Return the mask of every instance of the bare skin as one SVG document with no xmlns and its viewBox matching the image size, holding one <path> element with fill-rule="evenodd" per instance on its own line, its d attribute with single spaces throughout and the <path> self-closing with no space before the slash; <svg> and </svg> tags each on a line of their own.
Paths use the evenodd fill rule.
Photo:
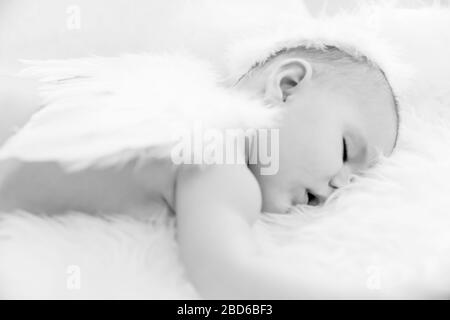
<svg viewBox="0 0 450 320">
<path fill-rule="evenodd" d="M 389 92 L 373 92 L 373 106 L 360 107 L 360 100 L 346 91 L 333 90 L 328 97 L 320 83 L 315 83 L 311 65 L 299 57 L 285 56 L 268 65 L 238 89 L 251 91 L 270 101 L 274 107 L 284 108 L 286 115 L 280 127 L 280 172 L 272 176 L 259 176 L 258 166 L 234 165 L 211 165 L 201 169 L 189 165 L 177 167 L 167 162 L 150 162 L 136 172 L 133 162 L 119 170 L 109 169 L 95 169 L 69 175 L 57 165 L 49 163 L 34 164 L 12 163 L 4 171 L 0 191 L 0 204 L 3 209 L 19 208 L 54 213 L 71 210 L 80 210 L 88 212 L 115 212 L 146 205 L 152 202 L 168 205 L 177 215 L 177 235 L 180 253 L 189 276 L 203 297 L 208 298 L 288 299 L 317 297 L 325 291 L 336 297 L 340 292 L 331 292 L 332 284 L 323 291 L 298 274 L 288 271 L 284 265 L 263 258 L 258 251 L 252 233 L 252 228 L 261 211 L 284 212 L 293 204 L 306 204 L 309 191 L 324 200 L 336 189 L 350 182 L 350 176 L 370 166 L 376 149 L 386 156 L 392 152 L 396 134 L 395 115 Z M 343 138 L 349 140 L 344 157 Z M 308 130 L 315 130 L 315 135 L 307 136 Z M 315 286 L 316 291 L 304 291 Z M 330 101 L 334 103 L 330 111 Z"/>
<path fill-rule="evenodd" d="M 135 163 L 131 162 L 121 168 L 92 168 L 75 172 L 68 172 L 60 164 L 49 162 L 25 163 L 12 160 L 0 163 L 0 210 L 7 210 L 22 209 L 37 213 L 58 214 L 70 211 L 77 211 L 91 213 L 115 213 L 127 211 L 133 209 L 144 208 L 150 204 L 168 205 L 172 208 L 176 169 L 169 162 L 153 161 L 138 170 L 135 169 Z"/>
<path fill-rule="evenodd" d="M 181 253 L 188 271 L 197 288 L 207 298 L 230 298 L 295 299 L 321 297 L 346 297 L 337 284 L 330 283 L 326 288 L 318 288 L 316 283 L 288 270 L 282 264 L 262 258 L 257 251 L 251 231 L 260 211 L 285 212 L 293 205 L 306 203 L 311 192 L 322 202 L 335 190 L 349 183 L 353 174 L 357 174 L 371 166 L 379 155 L 389 156 L 394 148 L 397 132 L 396 117 L 393 98 L 390 91 L 382 87 L 376 92 L 373 87 L 361 97 L 350 94 L 353 90 L 347 90 L 344 79 L 336 79 L 343 86 L 330 91 L 315 79 L 312 66 L 300 57 L 287 55 L 277 59 L 241 85 L 239 89 L 250 91 L 271 103 L 274 107 L 285 108 L 285 116 L 280 126 L 280 172 L 271 176 L 259 175 L 258 165 L 247 166 L 231 165 L 213 166 L 204 171 L 182 169 L 178 175 L 175 206 L 178 220 L 178 234 Z"/>
</svg>

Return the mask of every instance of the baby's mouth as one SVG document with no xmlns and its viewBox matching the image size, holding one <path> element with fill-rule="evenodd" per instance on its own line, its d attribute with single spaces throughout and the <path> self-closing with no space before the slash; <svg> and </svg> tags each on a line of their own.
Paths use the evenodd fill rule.
<svg viewBox="0 0 450 320">
<path fill-rule="evenodd" d="M 305 203 L 309 206 L 319 206 L 319 205 L 324 202 L 317 196 L 311 192 L 309 191 L 307 191 L 307 203 Z"/>
<path fill-rule="evenodd" d="M 324 202 L 323 199 L 307 189 L 307 191 L 306 189 L 301 197 L 295 197 L 295 200 L 291 203 L 292 207 L 301 206 L 318 206 L 322 204 Z"/>
</svg>

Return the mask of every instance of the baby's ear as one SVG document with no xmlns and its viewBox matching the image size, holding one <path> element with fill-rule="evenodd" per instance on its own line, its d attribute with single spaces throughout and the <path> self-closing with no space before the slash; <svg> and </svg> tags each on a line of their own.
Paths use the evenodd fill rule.
<svg viewBox="0 0 450 320">
<path fill-rule="evenodd" d="M 287 58 L 273 65 L 272 71 L 266 81 L 265 94 L 265 98 L 269 101 L 277 103 L 285 102 L 287 98 L 291 95 L 298 86 L 310 80 L 312 75 L 312 69 L 310 64 L 305 60 L 298 58 Z"/>
</svg>

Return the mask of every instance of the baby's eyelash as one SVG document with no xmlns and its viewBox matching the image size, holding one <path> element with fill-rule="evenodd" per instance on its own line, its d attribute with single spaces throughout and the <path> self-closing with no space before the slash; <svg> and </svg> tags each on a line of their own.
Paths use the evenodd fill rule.
<svg viewBox="0 0 450 320">
<path fill-rule="evenodd" d="M 343 162 L 347 162 L 348 158 L 347 149 L 347 144 L 345 138 L 343 138 Z"/>
</svg>

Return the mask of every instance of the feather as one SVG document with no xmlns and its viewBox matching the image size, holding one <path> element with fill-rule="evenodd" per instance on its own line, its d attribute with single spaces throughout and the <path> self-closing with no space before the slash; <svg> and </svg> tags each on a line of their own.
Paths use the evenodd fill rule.
<svg viewBox="0 0 450 320">
<path fill-rule="evenodd" d="M 0 152 L 0 159 L 18 159 L 22 161 L 55 161 L 64 164 L 67 168 L 79 170 L 89 166 L 115 165 L 144 154 L 148 157 L 169 157 L 171 147 L 181 138 L 177 133 L 192 129 L 199 122 L 204 129 L 213 128 L 217 129 L 232 128 L 246 129 L 272 126 L 276 117 L 276 111 L 267 108 L 260 102 L 218 86 L 219 78 L 210 65 L 187 55 L 175 54 L 157 55 L 143 54 L 108 58 L 94 57 L 64 60 L 28 61 L 29 67 L 23 72 L 24 76 L 38 78 L 42 84 L 40 91 L 45 107 L 34 114 L 26 125 L 4 145 Z"/>
</svg>

